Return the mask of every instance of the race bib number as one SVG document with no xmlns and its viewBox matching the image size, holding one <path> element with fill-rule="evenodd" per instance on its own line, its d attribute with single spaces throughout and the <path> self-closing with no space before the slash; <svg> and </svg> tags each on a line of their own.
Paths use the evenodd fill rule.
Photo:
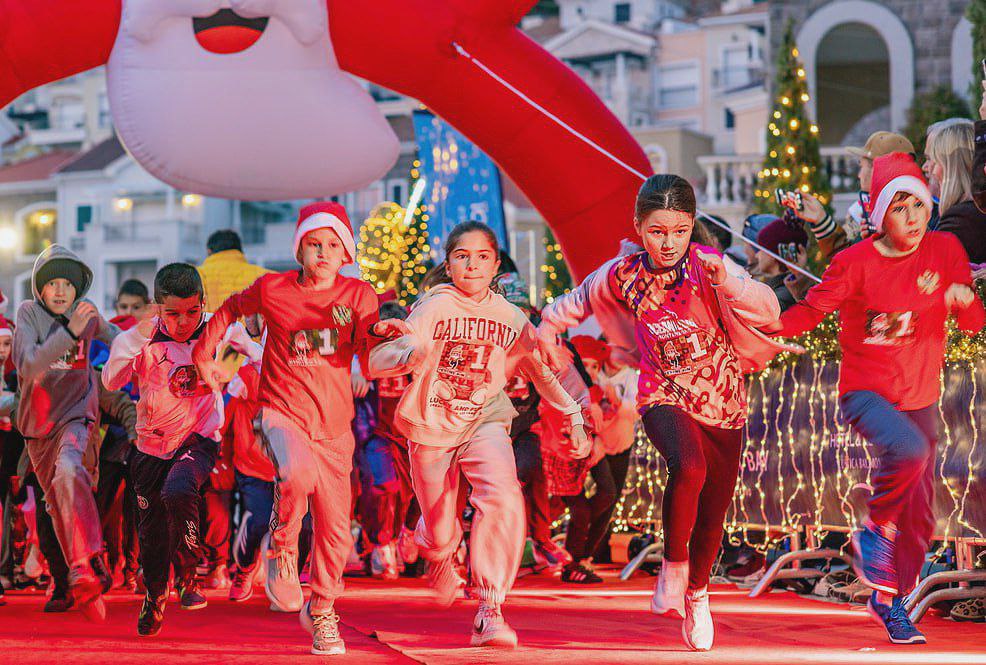
<svg viewBox="0 0 986 665">
<path fill-rule="evenodd" d="M 293 366 L 314 366 L 324 364 L 324 358 L 335 354 L 338 348 L 339 340 L 339 329 L 324 328 L 319 330 L 304 330 L 293 333 L 290 348 L 289 364 Z"/>
<path fill-rule="evenodd" d="M 432 395 L 435 404 L 442 406 L 468 421 L 474 420 L 485 403 L 488 395 L 488 385 L 492 377 L 488 367 L 494 345 L 461 341 L 446 341 L 441 352 Z"/>
<path fill-rule="evenodd" d="M 866 335 L 863 341 L 867 344 L 886 346 L 900 346 L 910 344 L 913 340 L 917 316 L 912 312 L 877 312 L 869 309 L 866 313 Z"/>
<path fill-rule="evenodd" d="M 197 369 L 194 365 L 177 366 L 170 372 L 168 386 L 172 395 L 179 398 L 190 398 L 208 395 L 211 393 L 211 389 L 201 381 Z"/>
<path fill-rule="evenodd" d="M 50 369 L 55 370 L 71 370 L 86 369 L 88 362 L 88 345 L 85 339 L 79 339 L 65 354 L 51 364 Z"/>
<path fill-rule="evenodd" d="M 381 378 L 377 380 L 378 397 L 382 398 L 393 399 L 400 398 L 410 385 L 410 379 L 408 375 L 401 375 L 401 376 Z"/>
<path fill-rule="evenodd" d="M 711 335 L 703 330 L 697 330 L 688 334 L 658 343 L 657 347 L 662 370 L 666 376 L 674 376 L 693 372 L 712 363 L 711 342 Z"/>
</svg>

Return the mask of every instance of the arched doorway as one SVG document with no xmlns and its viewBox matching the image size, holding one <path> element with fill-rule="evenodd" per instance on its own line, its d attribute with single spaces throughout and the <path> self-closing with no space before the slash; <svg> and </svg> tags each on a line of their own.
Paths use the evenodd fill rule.
<svg viewBox="0 0 986 665">
<path fill-rule="evenodd" d="M 810 104 L 812 113 L 819 123 L 823 144 L 840 143 L 838 124 L 828 128 L 818 112 L 821 102 L 819 88 L 819 56 L 822 56 L 823 76 L 826 66 L 839 66 L 840 59 L 848 80 L 842 82 L 848 86 L 857 87 L 854 65 L 858 63 L 862 69 L 885 63 L 888 68 L 889 96 L 888 120 L 879 129 L 899 130 L 904 127 L 915 89 L 914 45 L 909 32 L 899 17 L 886 7 L 870 0 L 837 0 L 824 5 L 810 15 L 801 27 L 796 39 L 808 76 L 808 81 L 812 97 Z M 841 98 L 836 95 L 835 104 L 855 103 L 843 92 Z M 840 52 L 840 43 L 845 45 L 845 52 Z M 831 40 L 828 45 L 823 44 L 831 34 Z M 879 35 L 879 41 L 872 38 L 874 34 Z M 860 26 L 871 31 L 866 33 Z"/>
<path fill-rule="evenodd" d="M 816 117 L 821 142 L 827 145 L 858 144 L 874 131 L 889 129 L 891 122 L 890 58 L 887 46 L 880 34 L 870 26 L 860 23 L 844 23 L 829 30 L 821 40 L 816 53 Z"/>
</svg>

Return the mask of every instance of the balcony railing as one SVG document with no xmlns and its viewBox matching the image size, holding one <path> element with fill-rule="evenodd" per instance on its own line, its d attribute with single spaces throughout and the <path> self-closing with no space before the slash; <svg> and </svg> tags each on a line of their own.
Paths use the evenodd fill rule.
<svg viewBox="0 0 986 665">
<path fill-rule="evenodd" d="M 759 155 L 710 155 L 699 157 L 698 161 L 705 174 L 705 205 L 712 207 L 744 207 L 750 203 L 756 186 L 758 171 L 762 168 L 763 157 Z M 842 147 L 822 147 L 821 152 L 824 172 L 835 195 L 855 192 L 858 187 L 857 174 L 858 168 L 857 159 Z"/>
<path fill-rule="evenodd" d="M 766 79 L 765 71 L 762 65 L 749 65 L 751 66 L 728 67 L 715 68 L 712 72 L 712 88 L 718 92 L 747 87 L 755 84 L 759 85 L 764 83 Z"/>
<path fill-rule="evenodd" d="M 108 244 L 156 243 L 170 246 L 176 244 L 180 247 L 196 246 L 203 243 L 201 224 L 181 220 L 167 219 L 156 219 L 153 220 L 117 221 L 102 224 L 102 237 L 104 242 Z"/>
</svg>

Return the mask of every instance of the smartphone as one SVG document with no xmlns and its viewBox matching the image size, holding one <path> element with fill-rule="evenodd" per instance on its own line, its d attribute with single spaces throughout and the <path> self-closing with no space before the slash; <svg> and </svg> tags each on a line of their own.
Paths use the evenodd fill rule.
<svg viewBox="0 0 986 665">
<path fill-rule="evenodd" d="M 804 202 L 803 197 L 800 191 L 787 191 L 779 188 L 775 190 L 775 196 L 778 204 L 783 207 L 800 212 L 804 212 Z"/>
<path fill-rule="evenodd" d="M 986 58 L 985 58 L 981 61 L 981 65 L 983 72 L 984 80 L 986 80 Z"/>
<path fill-rule="evenodd" d="M 797 260 L 798 249 L 796 243 L 783 243 L 778 246 L 778 255 L 785 260 L 793 262 Z"/>
</svg>

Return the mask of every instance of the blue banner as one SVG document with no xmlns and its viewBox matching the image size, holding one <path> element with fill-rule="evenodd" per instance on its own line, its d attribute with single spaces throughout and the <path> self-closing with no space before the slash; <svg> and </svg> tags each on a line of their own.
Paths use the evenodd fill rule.
<svg viewBox="0 0 986 665">
<path fill-rule="evenodd" d="M 422 204 L 429 215 L 428 228 L 432 259 L 437 261 L 443 258 L 442 246 L 449 232 L 460 222 L 471 220 L 483 222 L 491 227 L 498 237 L 501 247 L 509 251 L 503 207 L 501 182 L 498 168 L 490 158 L 469 140 L 443 120 L 430 112 L 418 110 L 413 113 L 414 126 L 421 165 L 419 170 L 426 183 Z"/>
</svg>

